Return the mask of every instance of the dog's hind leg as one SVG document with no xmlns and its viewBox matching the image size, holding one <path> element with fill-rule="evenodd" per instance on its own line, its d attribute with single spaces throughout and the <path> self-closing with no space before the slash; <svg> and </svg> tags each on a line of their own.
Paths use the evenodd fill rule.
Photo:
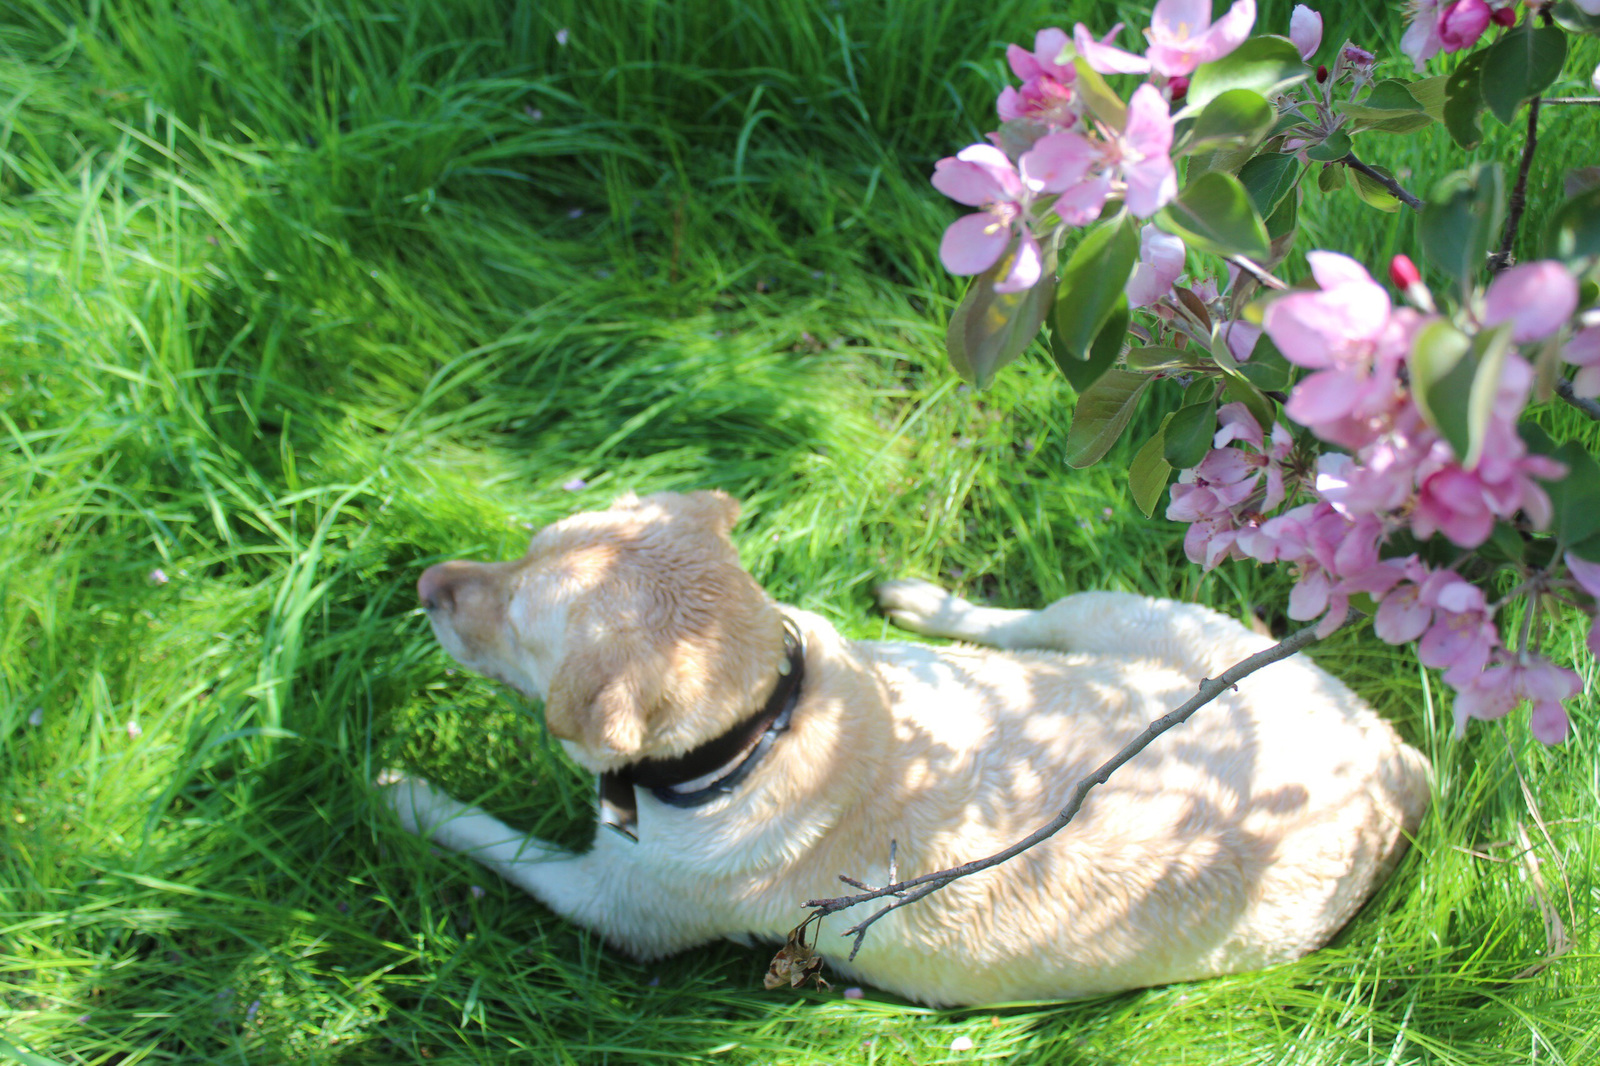
<svg viewBox="0 0 1600 1066">
<path fill-rule="evenodd" d="M 1155 658 L 1198 678 L 1212 675 L 1273 643 L 1231 619 L 1201 606 L 1117 592 L 1087 592 L 1070 595 L 1041 610 L 1014 610 L 977 606 L 926 581 L 903 579 L 884 583 L 877 588 L 879 603 L 897 624 L 922 634 L 963 640 L 1001 649 L 1018 650 L 1031 649 Z"/>
</svg>

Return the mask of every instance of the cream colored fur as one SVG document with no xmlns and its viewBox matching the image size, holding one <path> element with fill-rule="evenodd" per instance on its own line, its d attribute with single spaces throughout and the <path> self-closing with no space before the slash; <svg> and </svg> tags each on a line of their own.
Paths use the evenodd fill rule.
<svg viewBox="0 0 1600 1066">
<path fill-rule="evenodd" d="M 782 610 L 805 633 L 805 683 L 790 729 L 734 794 L 697 809 L 666 808 L 640 789 L 638 844 L 601 830 L 589 852 L 575 856 L 528 837 L 412 778 L 391 779 L 386 795 L 406 827 L 476 860 L 628 953 L 647 959 L 725 936 L 779 941 L 806 916 L 802 900 L 843 894 L 840 873 L 881 885 L 893 840 L 903 877 L 987 856 L 1051 819 L 1074 783 L 1221 670 L 1272 642 L 1205 608 L 1119 593 L 1081 592 L 1038 612 L 979 608 L 921 581 L 892 581 L 878 590 L 883 605 L 902 627 L 1004 650 L 845 641 L 821 616 L 774 604 L 740 567 L 728 534 L 739 508 L 720 493 L 621 498 L 606 512 L 576 515 L 539 533 L 523 560 L 498 564 L 450 563 L 427 571 L 419 586 L 439 641 L 457 660 L 545 703 L 548 726 L 578 762 L 597 771 L 694 749 L 761 707 L 783 660 Z M 876 923 L 853 963 L 843 931 L 870 911 L 865 906 L 827 919 L 817 945 L 834 971 L 934 1005 L 1064 998 L 1254 969 L 1295 958 L 1326 943 L 1390 871 L 1430 798 L 1428 762 L 1339 682 L 1300 656 L 1256 673 L 1095 788 L 1074 824 L 1011 862 L 961 881 Z"/>
</svg>

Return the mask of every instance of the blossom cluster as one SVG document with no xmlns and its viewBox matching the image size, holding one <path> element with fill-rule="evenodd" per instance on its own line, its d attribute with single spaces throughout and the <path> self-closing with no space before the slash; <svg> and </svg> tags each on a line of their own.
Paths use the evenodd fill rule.
<svg viewBox="0 0 1600 1066">
<path fill-rule="evenodd" d="M 1119 196 L 1134 217 L 1149 218 L 1177 196 L 1177 173 L 1170 154 L 1174 138 L 1172 106 L 1197 66 L 1228 54 L 1246 39 L 1255 21 L 1255 0 L 1238 0 L 1222 18 L 1212 23 L 1210 0 L 1159 0 L 1153 11 L 1146 55 L 1140 56 L 1112 45 L 1123 26 L 1119 23 L 1103 38 L 1097 40 L 1081 22 L 1071 37 L 1056 27 L 1038 32 L 1031 52 L 1013 44 L 1007 51 L 1008 63 L 1022 85 L 1003 89 L 996 103 L 1002 129 L 937 164 L 931 181 L 945 196 L 980 210 L 957 220 L 946 230 L 940 246 L 941 261 L 953 275 L 977 275 L 1000 265 L 994 288 L 997 293 L 1024 292 L 1041 282 L 1043 258 L 1039 232 L 1086 225 L 1097 219 L 1108 200 Z M 1090 114 L 1077 84 L 1079 58 L 1095 73 L 1147 74 L 1147 80 L 1132 92 L 1120 129 Z"/>
<path fill-rule="evenodd" d="M 1565 476 L 1564 465 L 1530 451 L 1515 427 L 1533 388 L 1533 368 L 1515 349 L 1504 354 L 1477 455 L 1469 464 L 1428 420 L 1406 382 L 1418 335 L 1442 316 L 1394 303 L 1358 262 L 1329 251 L 1307 255 L 1318 289 L 1291 293 L 1269 304 L 1262 325 L 1286 360 L 1311 372 L 1294 385 L 1284 409 L 1288 417 L 1338 449 L 1316 457 L 1314 468 L 1295 451 L 1288 430 L 1277 424 L 1266 434 L 1243 404 L 1225 405 L 1210 453 L 1173 486 L 1167 517 L 1190 524 L 1184 543 L 1189 558 L 1208 570 L 1229 557 L 1292 564 L 1298 572 L 1288 614 L 1299 621 L 1320 618 L 1319 631 L 1327 634 L 1346 620 L 1352 597 L 1364 594 L 1377 603 L 1374 631 L 1391 644 L 1418 642 L 1419 659 L 1458 691 L 1454 709 L 1459 733 L 1470 718 L 1499 718 L 1525 699 L 1533 703 L 1532 732 L 1547 744 L 1565 740 L 1569 723 L 1560 702 L 1581 690 L 1577 675 L 1523 649 L 1514 655 L 1503 646 L 1495 621 L 1496 605 L 1452 567 L 1428 567 L 1417 554 L 1385 558 L 1384 545 L 1397 531 L 1408 530 L 1421 542 L 1439 533 L 1460 548 L 1479 548 L 1499 521 L 1519 519 L 1538 529 L 1549 525 L 1552 504 L 1540 481 Z M 1559 263 L 1544 260 L 1507 269 L 1486 289 L 1470 329 L 1507 331 L 1513 345 L 1560 338 L 1578 308 L 1578 283 Z M 1600 327 L 1588 326 L 1574 333 L 1563 350 L 1568 360 L 1592 367 Z M 1600 566 L 1568 554 L 1568 571 L 1586 593 L 1600 595 Z M 1412 293 L 1420 283 L 1409 261 L 1399 257 L 1391 274 Z M 1300 488 L 1310 500 L 1272 515 Z M 1593 626 L 1589 646 L 1600 653 L 1600 626 Z"/>
</svg>

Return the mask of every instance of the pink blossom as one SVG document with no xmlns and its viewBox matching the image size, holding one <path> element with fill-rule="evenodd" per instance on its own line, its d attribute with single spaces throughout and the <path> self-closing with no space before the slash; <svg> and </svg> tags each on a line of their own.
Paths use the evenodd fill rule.
<svg viewBox="0 0 1600 1066">
<path fill-rule="evenodd" d="M 1578 694 L 1582 689 L 1581 679 L 1572 671 L 1555 665 L 1539 657 L 1523 653 L 1517 661 L 1491 667 L 1459 689 L 1454 702 L 1455 733 L 1457 737 L 1463 736 L 1469 719 L 1491 720 L 1503 717 L 1524 700 L 1532 704 L 1530 727 L 1535 737 L 1548 745 L 1565 741 L 1569 731 L 1569 720 L 1561 702 Z"/>
<path fill-rule="evenodd" d="M 1147 34 L 1150 44 L 1147 54 L 1152 70 L 1168 77 L 1187 76 L 1202 64 L 1216 60 L 1232 52 L 1247 38 L 1255 20 L 1255 0 L 1236 0 L 1227 14 L 1215 23 L 1211 22 L 1212 0 L 1159 0 L 1152 13 L 1152 24 Z"/>
<path fill-rule="evenodd" d="M 1065 223 L 1072 226 L 1086 226 L 1099 218 L 1106 200 L 1111 193 L 1112 181 L 1110 172 L 1103 172 L 1066 189 L 1053 203 L 1051 209 Z"/>
<path fill-rule="evenodd" d="M 1120 74 L 1147 73 L 1151 70 L 1149 60 L 1115 47 L 1111 43 L 1122 28 L 1123 23 L 1118 23 L 1101 39 L 1096 39 L 1084 24 L 1078 22 L 1074 29 L 1074 44 L 1078 52 L 1094 71 L 1101 74 L 1112 73 Z"/>
<path fill-rule="evenodd" d="M 1491 12 L 1486 0 L 1455 0 L 1437 14 L 1436 32 L 1444 52 L 1456 52 L 1470 47 L 1477 42 L 1490 22 Z"/>
<path fill-rule="evenodd" d="M 1076 72 L 1070 60 L 1061 62 L 1068 49 L 1069 40 L 1065 32 L 1058 28 L 1046 28 L 1037 32 L 1035 39 L 1035 47 L 1031 53 L 1016 45 L 1009 45 L 1007 49 L 1007 61 L 1016 77 L 1025 82 L 1038 77 L 1049 77 L 1063 83 L 1069 83 L 1076 77 Z"/>
<path fill-rule="evenodd" d="M 1401 578 L 1381 600 L 1374 616 L 1374 633 L 1387 643 L 1395 645 L 1407 644 L 1419 638 L 1432 623 L 1434 612 L 1432 607 L 1421 602 L 1419 582 L 1425 577 L 1425 569 L 1414 555 L 1402 561 L 1396 560 L 1390 561 L 1390 565 L 1396 568 Z"/>
<path fill-rule="evenodd" d="M 1219 324 L 1219 328 L 1230 353 L 1237 362 L 1243 363 L 1249 360 L 1263 331 L 1261 327 L 1241 320 L 1227 320 Z"/>
<path fill-rule="evenodd" d="M 1076 122 L 1077 115 L 1073 105 L 1074 96 L 1071 86 L 1077 73 L 1071 62 L 1059 62 L 1068 47 L 1068 37 L 1061 29 L 1051 28 L 1039 31 L 1036 36 L 1034 49 L 1031 53 L 1014 44 L 1007 48 L 1007 58 L 1013 72 L 1023 83 L 1019 90 L 1009 87 L 1003 90 L 997 102 L 997 109 L 1002 120 L 1032 119 L 1052 125 L 1069 126 Z"/>
<path fill-rule="evenodd" d="M 1323 439 L 1354 449 L 1369 443 L 1394 416 L 1404 397 L 1398 373 L 1422 319 L 1408 308 L 1394 313 L 1387 293 L 1356 261 L 1335 253 L 1313 252 L 1306 256 L 1320 290 L 1295 292 L 1274 302 L 1266 311 L 1263 326 L 1288 361 L 1317 371 L 1297 384 L 1285 409 L 1289 417 L 1312 429 Z"/>
<path fill-rule="evenodd" d="M 1586 593 L 1600 603 L 1600 564 L 1583 559 L 1572 552 L 1568 552 L 1563 556 L 1573 578 Z M 1591 614 L 1591 623 L 1586 645 L 1592 654 L 1600 659 L 1600 619 Z"/>
<path fill-rule="evenodd" d="M 1600 326 L 1591 326 L 1577 331 L 1562 352 L 1562 359 L 1580 368 L 1572 381 L 1573 392 L 1577 397 L 1590 398 L 1600 395 Z"/>
<path fill-rule="evenodd" d="M 1292 450 L 1292 441 L 1284 427 L 1274 425 L 1269 446 L 1259 426 L 1242 403 L 1230 403 L 1218 410 L 1220 427 L 1213 438 L 1214 447 L 1196 467 L 1183 471 L 1172 489 L 1167 518 L 1191 523 L 1185 537 L 1185 552 L 1191 560 L 1209 571 L 1226 558 L 1257 557 L 1237 546 L 1238 540 L 1258 538 L 1262 512 L 1276 508 L 1285 498 L 1285 480 L 1282 466 Z M 1253 451 L 1227 446 L 1235 442 L 1252 445 Z"/>
<path fill-rule="evenodd" d="M 1533 379 L 1533 370 L 1519 354 L 1507 354 L 1485 429 L 1482 453 L 1474 469 L 1464 470 L 1447 443 L 1438 440 L 1417 471 L 1418 494 L 1412 522 L 1415 533 L 1424 539 L 1439 531 L 1462 547 L 1475 547 L 1487 539 L 1496 518 L 1507 518 L 1522 510 L 1537 529 L 1548 525 L 1553 513 L 1550 498 L 1536 479 L 1552 480 L 1566 475 L 1566 466 L 1545 456 L 1530 455 L 1515 426 L 1527 402 Z"/>
<path fill-rule="evenodd" d="M 1008 272 L 995 286 L 995 292 L 1023 292 L 1038 282 L 1042 272 L 1039 246 L 1026 224 L 1026 206 L 1032 195 L 1006 155 L 994 146 L 978 144 L 964 149 L 953 158 L 939 159 L 931 181 L 935 187 L 955 201 L 984 209 L 956 220 L 946 230 L 940 246 L 941 261 L 953 275 L 975 275 L 991 268 L 1014 247 Z"/>
<path fill-rule="evenodd" d="M 1552 259 L 1516 265 L 1504 271 L 1493 280 L 1486 291 L 1483 325 L 1494 326 L 1509 321 L 1512 325 L 1512 340 L 1519 344 L 1543 339 L 1556 333 L 1577 309 L 1579 290 L 1577 281 L 1561 263 Z"/>
<path fill-rule="evenodd" d="M 1153 85 L 1145 82 L 1136 89 L 1129 102 L 1126 125 L 1113 148 L 1113 164 L 1126 184 L 1126 207 L 1136 217 L 1147 218 L 1174 199 L 1177 193 L 1176 171 L 1169 154 L 1173 139 L 1173 126 L 1167 102 Z"/>
<path fill-rule="evenodd" d="M 1293 10 L 1290 21 L 1289 38 L 1296 46 L 1302 59 L 1308 61 L 1320 46 L 1323 32 L 1323 20 L 1321 15 L 1303 4 L 1298 4 Z"/>
<path fill-rule="evenodd" d="M 1418 658 L 1424 665 L 1442 670 L 1446 682 L 1459 687 L 1478 675 L 1487 664 L 1494 650 L 1500 646 L 1499 635 L 1482 591 L 1448 568 L 1430 572 L 1421 583 L 1418 592 L 1418 605 L 1433 612 L 1431 621 L 1418 644 Z"/>
<path fill-rule="evenodd" d="M 1426 60 L 1439 52 L 1442 46 L 1437 24 L 1439 11 L 1439 0 L 1412 0 L 1409 16 L 1410 21 L 1401 41 L 1401 50 L 1413 59 L 1415 72 L 1419 73 L 1423 70 Z"/>
<path fill-rule="evenodd" d="M 1255 0 L 1237 0 L 1223 18 L 1212 23 L 1212 0 L 1159 0 L 1152 13 L 1152 23 L 1146 34 L 1149 44 L 1147 56 L 1141 57 L 1110 45 L 1115 29 L 1102 41 L 1097 41 L 1081 23 L 1074 27 L 1074 42 L 1080 54 L 1098 73 L 1156 73 L 1169 78 L 1186 77 L 1202 64 L 1221 58 L 1234 50 L 1247 38 L 1255 19 Z"/>
<path fill-rule="evenodd" d="M 1140 236 L 1140 258 L 1125 288 L 1131 309 L 1141 307 L 1154 303 L 1169 292 L 1184 268 L 1186 249 L 1181 239 L 1148 224 L 1142 228 Z"/>
</svg>

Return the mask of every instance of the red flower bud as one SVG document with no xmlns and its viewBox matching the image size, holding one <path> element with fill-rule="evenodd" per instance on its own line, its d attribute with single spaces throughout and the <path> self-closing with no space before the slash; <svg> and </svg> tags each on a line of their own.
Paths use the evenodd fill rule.
<svg viewBox="0 0 1600 1066">
<path fill-rule="evenodd" d="M 1389 277 L 1391 281 L 1397 288 L 1404 290 L 1421 281 L 1419 269 L 1406 255 L 1398 254 L 1393 257 L 1389 266 Z"/>
<path fill-rule="evenodd" d="M 1185 98 L 1190 84 L 1190 78 L 1181 76 L 1171 78 L 1169 83 L 1170 93 L 1170 99 L 1171 103 L 1177 103 Z"/>
<path fill-rule="evenodd" d="M 1516 15 L 1513 7 L 1508 6 L 1493 10 L 1491 14 L 1491 21 L 1500 26 L 1505 27 L 1513 26 L 1516 22 Z"/>
<path fill-rule="evenodd" d="M 1321 84 L 1326 82 L 1329 76 L 1328 68 L 1324 65 L 1319 64 L 1315 76 L 1317 83 Z"/>
</svg>

